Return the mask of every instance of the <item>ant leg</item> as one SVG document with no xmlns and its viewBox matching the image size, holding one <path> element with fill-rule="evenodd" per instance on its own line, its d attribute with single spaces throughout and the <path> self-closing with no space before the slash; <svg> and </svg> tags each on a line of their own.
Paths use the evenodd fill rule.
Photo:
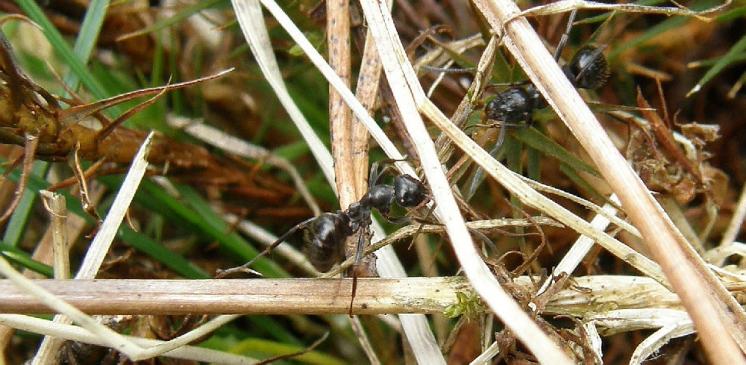
<svg viewBox="0 0 746 365">
<path fill-rule="evenodd" d="M 381 163 L 380 161 L 376 161 L 372 163 L 371 168 L 369 175 L 368 188 L 372 187 L 376 184 L 378 180 L 388 168 L 388 166 L 384 167 L 380 172 L 379 170 L 379 166 Z"/>
<path fill-rule="evenodd" d="M 417 220 L 420 224 L 417 230 L 412 237 L 408 249 L 412 249 L 411 248 L 419 234 L 421 233 L 423 229 L 425 224 L 427 223 L 427 219 L 429 218 L 436 207 L 437 205 L 434 201 L 432 205 L 428 210 L 427 213 L 423 219 L 415 219 L 416 222 Z"/>
<path fill-rule="evenodd" d="M 381 213 L 381 215 L 387 222 L 395 225 L 399 225 L 406 224 L 411 222 L 410 218 L 406 216 L 398 217 L 394 217 L 390 216 L 387 214 Z"/>
<path fill-rule="evenodd" d="M 491 249 L 496 250 L 496 246 L 494 242 L 488 237 L 483 233 L 480 231 L 475 229 L 471 229 L 467 227 L 468 231 L 475 235 L 476 236 L 484 243 L 488 245 Z"/>
<path fill-rule="evenodd" d="M 573 9 L 570 13 L 566 27 L 565 31 L 562 35 L 558 44 L 555 50 L 554 57 L 555 61 L 559 60 L 562 52 L 569 38 L 569 34 L 571 30 L 577 13 L 577 9 Z"/>
<path fill-rule="evenodd" d="M 242 265 L 224 270 L 217 269 L 216 278 L 220 279 L 234 273 L 241 272 L 262 276 L 261 273 L 249 268 L 253 263 L 260 258 L 265 256 L 286 239 L 299 230 L 303 229 L 306 227 L 316 219 L 316 217 L 312 217 L 294 226 L 266 248 L 249 261 Z"/>
<path fill-rule="evenodd" d="M 367 226 L 366 228 L 360 230 L 358 234 L 358 240 L 355 251 L 354 262 L 351 268 L 352 274 L 352 289 L 351 298 L 348 310 L 348 315 L 352 318 L 352 311 L 353 307 L 354 299 L 356 295 L 357 288 L 358 270 L 358 266 L 362 259 L 366 241 L 365 237 L 368 235 L 366 233 L 368 230 Z"/>
<path fill-rule="evenodd" d="M 430 72 L 449 73 L 474 73 L 477 69 L 473 67 L 467 68 L 447 68 L 425 65 L 423 65 L 422 68 Z"/>
<path fill-rule="evenodd" d="M 475 194 L 477 189 L 484 179 L 485 175 L 485 171 L 477 166 L 477 167 L 472 178 L 467 191 L 463 195 L 465 200 L 468 201 Z M 503 152 L 501 144 L 496 144 L 489 152 L 490 156 L 491 156 L 497 160 L 501 160 Z"/>
<path fill-rule="evenodd" d="M 502 124 L 499 129 L 498 136 L 495 146 L 494 145 L 493 150 L 499 150 L 504 142 L 508 126 L 509 125 L 503 124 Z"/>
<path fill-rule="evenodd" d="M 374 162 L 371 167 L 371 172 L 369 175 L 369 187 L 375 185 L 380 177 L 387 171 L 392 168 L 392 164 L 396 162 L 404 161 L 408 160 L 406 155 L 401 159 L 386 159 Z M 379 173 L 378 169 L 381 164 L 386 165 Z"/>
</svg>

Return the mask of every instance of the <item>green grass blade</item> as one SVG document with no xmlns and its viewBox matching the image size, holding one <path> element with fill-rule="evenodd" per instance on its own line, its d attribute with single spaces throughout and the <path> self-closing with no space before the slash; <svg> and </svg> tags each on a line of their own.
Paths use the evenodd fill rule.
<svg viewBox="0 0 746 365">
<path fill-rule="evenodd" d="M 49 277 L 53 277 L 53 268 L 50 266 L 32 259 L 29 254 L 15 247 L 10 246 L 6 243 L 0 242 L 0 255 L 6 258 L 10 261 L 28 269 Z"/>
<path fill-rule="evenodd" d="M 118 234 L 121 239 L 129 245 L 162 263 L 183 277 L 193 279 L 202 279 L 209 278 L 212 276 L 182 256 L 174 253 L 166 248 L 160 243 L 155 241 L 144 235 L 140 234 L 129 227 L 124 225 L 119 228 Z"/>
<path fill-rule="evenodd" d="M 3 241 L 12 246 L 17 247 L 22 238 L 38 194 L 38 190 L 30 189 L 27 186 L 24 190 L 23 195 L 19 204 L 9 220 L 3 237 Z M 31 175 L 42 179 L 46 174 L 50 164 L 44 161 L 36 161 L 32 166 Z"/>
<path fill-rule="evenodd" d="M 611 63 L 615 62 L 617 57 L 626 50 L 639 47 L 649 40 L 661 35 L 662 33 L 676 29 L 680 27 L 688 21 L 699 21 L 686 17 L 673 17 L 662 22 L 650 28 L 637 38 L 626 40 L 608 54 L 607 58 L 610 64 Z M 693 10 L 697 11 L 709 8 L 715 5 L 716 1 L 710 0 L 706 0 L 689 7 Z"/>
<path fill-rule="evenodd" d="M 584 179 L 581 176 L 574 168 L 564 163 L 560 163 L 560 171 L 570 179 L 575 185 L 584 190 L 592 197 L 598 201 L 608 202 L 608 199 L 601 194 L 590 184 Z"/>
<path fill-rule="evenodd" d="M 552 157 L 568 165 L 577 170 L 581 170 L 592 174 L 595 176 L 600 176 L 598 172 L 589 164 L 575 156 L 563 147 L 534 128 L 523 128 L 517 131 L 514 135 L 518 140 L 548 156 Z"/>
<path fill-rule="evenodd" d="M 97 41 L 110 2 L 107 0 L 92 0 L 89 5 L 88 9 L 82 23 L 80 31 L 77 38 L 72 52 L 84 63 L 88 61 Z M 80 79 L 77 73 L 69 73 L 64 80 L 65 84 L 74 91 L 77 87 Z"/>
<path fill-rule="evenodd" d="M 304 347 L 296 345 L 289 345 L 285 343 L 280 343 L 257 338 L 249 338 L 239 342 L 229 350 L 230 352 L 240 354 L 256 357 L 271 357 L 303 351 Z M 346 363 L 341 360 L 331 355 L 316 351 L 312 351 L 292 358 L 293 362 L 304 364 L 329 365 L 340 365 Z"/>
<path fill-rule="evenodd" d="M 42 28 L 51 45 L 58 52 L 74 74 L 78 77 L 85 86 L 92 94 L 98 98 L 105 98 L 107 94 L 101 83 L 90 74 L 87 69 L 83 59 L 76 55 L 61 34 L 46 16 L 42 10 L 34 0 L 18 0 L 18 4 L 27 15 Z M 80 49 L 84 49 L 82 45 Z"/>
<path fill-rule="evenodd" d="M 189 187 L 177 186 L 182 194 L 183 202 L 163 191 L 161 187 L 150 181 L 145 180 L 141 183 L 140 188 L 135 197 L 135 202 L 140 205 L 167 218 L 171 222 L 190 229 L 203 236 L 214 240 L 223 247 L 235 255 L 241 260 L 247 261 L 256 256 L 258 251 L 236 233 L 231 232 L 231 228 L 216 214 L 212 210 L 202 197 Z M 256 262 L 254 268 L 267 276 L 274 277 L 285 277 L 289 275 L 275 263 L 263 257 Z M 117 189 L 121 181 L 121 177 L 108 176 L 99 178 L 101 182 L 113 189 Z"/>
<path fill-rule="evenodd" d="M 689 96 L 697 92 L 706 84 L 716 76 L 724 69 L 732 64 L 737 63 L 739 57 L 746 49 L 746 34 L 740 38 L 738 42 L 731 47 L 728 52 L 719 59 L 705 74 L 689 92 L 686 96 Z"/>
<path fill-rule="evenodd" d="M 208 231 L 212 232 L 212 236 L 219 240 L 224 246 L 233 252 L 241 254 L 242 259 L 247 260 L 256 256 L 257 251 L 235 232 L 220 216 L 216 214 L 207 202 L 191 187 L 185 185 L 181 185 L 176 187 L 182 195 L 186 203 L 198 214 L 203 225 Z M 266 276 L 281 277 L 287 277 L 289 274 L 272 261 L 264 258 L 257 261 L 254 266 L 255 269 L 261 272 Z"/>
<path fill-rule="evenodd" d="M 210 276 L 207 273 L 195 266 L 188 260 L 182 256 L 168 250 L 159 243 L 146 236 L 134 231 L 128 227 L 122 226 L 118 233 L 119 238 L 128 244 L 146 254 L 159 262 L 172 269 L 179 274 L 189 278 L 205 278 Z M 93 223 L 93 219 L 84 211 L 78 198 L 71 195 L 63 190 L 58 192 L 66 197 L 68 211 L 81 217 L 89 223 Z M 41 178 L 34 176 L 30 176 L 29 179 L 28 187 L 36 191 L 46 189 L 49 184 Z M 17 170 L 8 175 L 10 179 L 17 181 L 20 174 Z"/>
</svg>

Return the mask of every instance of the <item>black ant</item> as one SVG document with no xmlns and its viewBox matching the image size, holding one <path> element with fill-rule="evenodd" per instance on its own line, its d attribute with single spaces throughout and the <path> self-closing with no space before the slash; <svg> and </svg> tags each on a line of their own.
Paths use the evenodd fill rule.
<svg viewBox="0 0 746 365">
<path fill-rule="evenodd" d="M 531 115 L 535 109 L 546 107 L 546 101 L 533 84 L 519 86 L 513 86 L 495 96 L 485 107 L 485 115 L 487 119 L 499 121 L 508 125 L 515 125 L 522 121 L 531 122 Z M 602 87 L 609 78 L 609 67 L 602 53 L 602 49 L 588 45 L 578 50 L 569 64 L 562 68 L 565 74 L 575 87 L 581 89 L 596 89 Z"/>
<path fill-rule="evenodd" d="M 534 84 L 529 84 L 511 87 L 499 93 L 487 103 L 484 110 L 486 119 L 497 121 L 503 126 L 522 126 L 521 122 L 525 122 L 525 125 L 531 125 L 533 110 L 544 108 L 548 105 Z M 577 89 L 597 89 L 606 84 L 610 75 L 609 66 L 602 53 L 603 48 L 586 45 L 577 51 L 569 63 L 561 68 L 566 76 Z M 554 57 L 557 62 L 563 50 L 576 15 L 576 11 L 572 11 L 569 17 L 566 29 L 555 51 Z M 500 137 L 498 137 L 498 148 L 504 137 L 504 128 L 501 128 Z"/>
<path fill-rule="evenodd" d="M 522 127 L 531 125 L 533 112 L 546 107 L 547 103 L 534 84 L 526 83 L 521 85 L 513 86 L 499 93 L 484 106 L 484 119 L 495 122 L 488 126 L 501 126 L 495 146 L 490 150 L 490 154 L 494 156 L 498 153 L 506 135 L 506 127 Z M 598 89 L 605 85 L 610 75 L 610 70 L 607 62 L 602 52 L 604 48 L 587 45 L 577 51 L 569 63 L 561 68 L 572 85 L 579 89 Z M 555 51 L 554 56 L 555 61 L 559 61 L 562 52 L 569 36 L 577 11 L 573 10 L 569 16 L 566 28 Z M 465 196 L 471 198 L 483 177 L 483 172 L 478 169 L 473 177 Z"/>
<path fill-rule="evenodd" d="M 362 257 L 369 227 L 372 222 L 371 214 L 374 207 L 387 221 L 396 224 L 406 223 L 410 219 L 406 217 L 393 218 L 389 216 L 391 206 L 395 203 L 403 208 L 414 208 L 420 206 L 429 200 L 429 195 L 427 189 L 420 181 L 409 175 L 403 174 L 394 177 L 393 185 L 376 183 L 387 169 L 386 167 L 379 174 L 377 161 L 372 167 L 369 179 L 369 189 L 359 201 L 352 204 L 344 211 L 328 212 L 301 222 L 290 229 L 250 261 L 240 266 L 219 271 L 217 277 L 221 278 L 236 272 L 246 272 L 256 274 L 250 267 L 257 259 L 266 255 L 283 241 L 299 230 L 303 230 L 303 251 L 313 266 L 320 272 L 328 272 L 334 264 L 344 259 L 344 245 L 347 238 L 359 233 L 355 256 L 355 263 L 352 270 L 353 274 L 353 280 L 352 299 L 350 305 L 350 315 L 356 289 L 357 273 L 355 269 Z"/>
</svg>

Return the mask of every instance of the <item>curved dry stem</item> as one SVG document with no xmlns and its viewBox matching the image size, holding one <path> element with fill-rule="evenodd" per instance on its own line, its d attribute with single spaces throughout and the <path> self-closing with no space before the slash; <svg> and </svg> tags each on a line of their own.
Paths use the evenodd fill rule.
<svg viewBox="0 0 746 365">
<path fill-rule="evenodd" d="M 503 227 L 529 227 L 535 224 L 545 225 L 557 227 L 564 227 L 551 218 L 543 217 L 532 217 L 530 221 L 527 219 L 519 219 L 507 218 L 467 222 L 466 225 L 469 230 L 476 231 L 493 231 Z M 368 255 L 384 247 L 399 241 L 404 240 L 416 234 L 423 233 L 445 233 L 445 228 L 443 225 L 423 224 L 414 224 L 403 227 L 392 233 L 385 238 L 370 245 L 364 250 L 364 255 Z M 354 258 L 349 258 L 330 271 L 320 276 L 328 278 L 333 277 L 347 269 L 354 263 Z"/>
</svg>

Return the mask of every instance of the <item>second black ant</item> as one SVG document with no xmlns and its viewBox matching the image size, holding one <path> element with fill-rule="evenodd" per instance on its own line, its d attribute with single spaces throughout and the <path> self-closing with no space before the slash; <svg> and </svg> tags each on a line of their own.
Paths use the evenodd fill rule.
<svg viewBox="0 0 746 365">
<path fill-rule="evenodd" d="M 534 110 L 546 107 L 547 103 L 534 84 L 529 84 L 513 86 L 499 93 L 485 105 L 484 115 L 487 120 L 496 121 L 502 127 L 498 139 L 497 147 L 501 145 L 505 132 L 504 127 L 530 125 L 532 121 L 532 115 Z M 561 68 L 574 87 L 581 89 L 597 89 L 606 84 L 610 75 L 609 66 L 602 53 L 603 48 L 587 45 L 577 51 L 569 63 Z M 576 11 L 572 11 L 569 16 L 567 27 L 555 51 L 554 57 L 557 62 L 566 43 L 576 15 Z"/>
<path fill-rule="evenodd" d="M 496 95 L 484 107 L 483 119 L 491 123 L 486 125 L 500 127 L 496 143 L 490 151 L 491 156 L 496 156 L 503 143 L 507 127 L 519 127 L 530 126 L 533 122 L 533 112 L 548 106 L 546 101 L 534 84 L 530 83 L 525 83 L 520 85 L 512 86 Z M 607 62 L 602 52 L 604 48 L 587 45 L 578 50 L 572 58 L 570 62 L 562 67 L 563 72 L 575 88 L 589 90 L 598 89 L 605 85 L 610 75 L 610 70 Z M 569 16 L 566 28 L 555 50 L 554 59 L 558 61 L 569 37 L 577 11 L 573 10 Z M 468 198 L 474 194 L 484 175 L 483 171 L 477 169 L 464 196 Z"/>
<path fill-rule="evenodd" d="M 283 241 L 298 231 L 303 229 L 303 251 L 313 266 L 320 272 L 328 272 L 336 262 L 344 260 L 344 246 L 348 237 L 358 234 L 355 256 L 355 263 L 352 269 L 353 281 L 352 300 L 354 300 L 357 276 L 356 267 L 360 262 L 367 240 L 369 227 L 372 222 L 372 210 L 376 209 L 389 223 L 400 224 L 410 220 L 406 217 L 393 218 L 389 214 L 393 203 L 403 208 L 414 208 L 422 205 L 429 200 L 428 190 L 420 181 L 409 175 L 401 174 L 394 177 L 393 184 L 379 184 L 378 180 L 388 168 L 378 172 L 378 163 L 373 163 L 369 180 L 369 189 L 359 201 L 352 204 L 344 211 L 328 212 L 299 223 L 286 232 L 250 261 L 240 266 L 220 271 L 216 277 L 221 278 L 237 272 L 259 274 L 250 268 L 256 260 L 268 254 Z M 353 308 L 351 300 L 350 313 Z"/>
</svg>

